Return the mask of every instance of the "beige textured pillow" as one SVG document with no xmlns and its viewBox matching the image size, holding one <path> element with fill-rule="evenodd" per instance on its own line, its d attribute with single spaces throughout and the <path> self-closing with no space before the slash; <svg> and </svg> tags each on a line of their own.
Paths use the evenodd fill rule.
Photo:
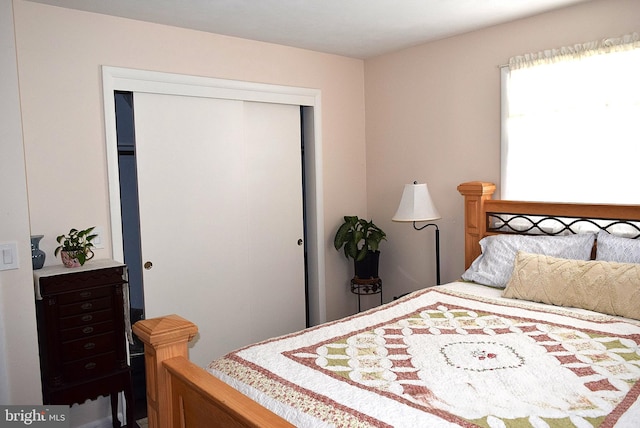
<svg viewBox="0 0 640 428">
<path fill-rule="evenodd" d="M 640 319 L 640 264 L 597 261 L 571 260 L 521 252 L 516 255 L 513 273 L 502 296 L 505 297 L 527 300 L 562 306 L 582 308 L 608 314 Z"/>
</svg>

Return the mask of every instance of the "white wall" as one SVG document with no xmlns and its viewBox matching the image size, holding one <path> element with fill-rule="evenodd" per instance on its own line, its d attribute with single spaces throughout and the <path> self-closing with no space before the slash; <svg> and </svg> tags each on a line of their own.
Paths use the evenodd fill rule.
<svg viewBox="0 0 640 428">
<path fill-rule="evenodd" d="M 74 227 L 101 226 L 108 238 L 110 225 L 101 74 L 101 66 L 106 65 L 317 89 L 322 93 L 322 112 L 324 213 L 326 237 L 326 277 L 327 319 L 334 319 L 356 312 L 357 302 L 347 289 L 352 266 L 331 246 L 334 233 L 344 214 L 366 215 L 366 180 L 364 124 L 364 62 L 360 60 L 166 26 L 72 10 L 19 0 L 14 0 L 15 28 L 28 190 L 29 213 L 28 217 L 33 231 L 45 235 L 40 247 L 47 253 L 47 265 L 61 263 L 53 255 L 56 236 Z M 11 323 L 11 335 L 22 336 L 32 347 L 36 340 L 34 324 L 24 326 Z M 106 242 L 105 249 L 96 251 L 96 258 L 111 257 L 111 242 Z M 37 373 L 37 362 L 23 367 Z M 27 221 L 26 212 L 20 219 Z M 19 196 L 26 197 L 23 189 Z"/>
<path fill-rule="evenodd" d="M 458 279 L 464 270 L 463 201 L 456 188 L 461 182 L 479 180 L 500 183 L 500 75 L 498 67 L 516 55 L 640 31 L 640 0 L 596 0 L 556 11 L 419 46 L 365 61 L 368 213 L 389 235 L 389 241 L 382 244 L 381 269 L 387 297 L 435 283 L 434 240 L 432 228 L 417 232 L 408 223 L 394 223 L 389 220 L 396 210 L 404 184 L 414 181 L 427 182 L 435 204 L 443 218 L 437 222 L 441 230 L 442 274 L 443 282 Z"/>
<path fill-rule="evenodd" d="M 106 65 L 282 85 L 320 89 L 322 93 L 322 120 L 325 229 L 329 235 L 337 226 L 345 213 L 366 213 L 363 61 L 354 59 L 155 24 L 15 0 L 15 20 L 25 145 L 32 227 L 45 235 L 40 246 L 50 255 L 55 245 L 54 237 L 74 227 L 102 226 L 110 237 L 104 129 L 101 93 L 100 66 Z M 349 298 L 345 280 L 349 273 L 349 265 L 331 247 L 327 254 L 327 317 L 333 319 L 354 312 L 355 300 Z M 96 257 L 109 257 L 111 249 L 110 242 Z M 84 208 L 80 210 L 69 209 L 81 203 Z M 50 257 L 47 264 L 60 262 Z"/>
<path fill-rule="evenodd" d="M 101 225 L 109 235 L 108 200 L 100 74 L 101 64 L 322 89 L 323 97 L 324 176 L 328 319 L 334 319 L 356 311 L 356 299 L 346 290 L 352 266 L 331 245 L 333 234 L 345 213 L 371 217 L 389 234 L 389 241 L 382 244 L 382 271 L 387 301 L 392 295 L 425 285 L 434 279 L 431 231 L 414 232 L 410 225 L 391 223 L 404 182 L 427 181 L 443 218 L 439 223 L 442 231 L 443 280 L 457 279 L 463 270 L 462 201 L 455 188 L 461 182 L 471 180 L 499 181 L 499 76 L 497 67 L 512 55 L 640 30 L 640 3 L 636 0 L 600 0 L 363 61 L 267 44 L 14 0 L 16 37 L 27 173 L 25 178 L 17 100 L 11 96 L 0 101 L 2 139 L 1 174 L 16 185 L 0 190 L 0 240 L 18 240 L 22 260 L 28 259 L 29 220 L 33 233 L 46 234 L 42 244 L 48 256 L 47 264 L 58 263 L 53 257 L 54 237 L 74 226 Z M 12 403 L 32 403 L 40 400 L 35 325 L 30 267 L 24 262 L 19 270 L 0 273 L 0 397 Z M 2 47 L 0 58 L 2 94 L 15 94 L 18 87 L 15 78 L 15 60 L 11 43 L 11 0 L 1 0 Z M 110 243 L 97 257 L 109 257 Z M 72 210 L 82 200 L 86 200 L 83 210 Z M 365 95 L 367 118 L 365 151 Z M 69 173 L 82 179 L 67 180 Z"/>
<path fill-rule="evenodd" d="M 33 290 L 26 183 L 17 74 L 12 4 L 11 0 L 0 0 L 0 77 L 0 149 L 0 243 L 9 242 L 16 242 L 18 247 L 19 269 L 0 271 L 0 404 L 41 404 L 41 397 L 37 340 L 35 333 L 35 310 Z"/>
</svg>

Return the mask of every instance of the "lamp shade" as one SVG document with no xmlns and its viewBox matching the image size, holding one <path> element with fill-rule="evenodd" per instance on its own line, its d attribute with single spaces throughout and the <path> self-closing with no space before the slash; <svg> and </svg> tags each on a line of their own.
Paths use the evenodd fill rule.
<svg viewBox="0 0 640 428">
<path fill-rule="evenodd" d="M 400 204 L 396 212 L 391 221 L 404 222 L 427 221 L 440 219 L 441 217 L 434 205 L 428 190 L 427 183 L 419 184 L 405 184 Z"/>
</svg>

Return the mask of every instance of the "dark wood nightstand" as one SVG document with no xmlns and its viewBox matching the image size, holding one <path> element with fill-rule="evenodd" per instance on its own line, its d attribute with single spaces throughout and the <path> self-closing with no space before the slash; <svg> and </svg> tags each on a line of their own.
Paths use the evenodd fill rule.
<svg viewBox="0 0 640 428">
<path fill-rule="evenodd" d="M 127 361 L 127 350 L 125 311 L 124 305 L 127 282 L 126 266 L 110 260 L 94 260 L 79 268 L 66 268 L 61 265 L 48 267 L 34 271 L 34 278 L 43 399 L 44 404 L 54 404 L 71 405 L 102 396 L 110 395 L 113 427 L 121 427 L 117 416 L 118 394 L 123 391 L 126 399 L 126 423 L 128 427 L 136 427 L 133 416 L 134 404 L 130 368 Z"/>
<path fill-rule="evenodd" d="M 351 292 L 358 295 L 358 312 L 362 311 L 361 310 L 361 296 L 365 295 L 369 295 L 380 294 L 380 304 L 384 303 L 383 302 L 382 289 L 382 281 L 379 277 L 377 278 L 361 279 L 355 276 L 351 281 Z"/>
</svg>

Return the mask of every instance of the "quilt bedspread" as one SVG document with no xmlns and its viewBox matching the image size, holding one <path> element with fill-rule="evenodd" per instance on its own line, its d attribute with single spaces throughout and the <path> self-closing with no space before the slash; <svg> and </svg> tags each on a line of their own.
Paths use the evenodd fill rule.
<svg viewBox="0 0 640 428">
<path fill-rule="evenodd" d="M 640 427 L 640 323 L 625 319 L 490 296 L 475 296 L 468 293 L 474 285 L 454 283 L 447 286 L 428 288 L 387 305 L 351 317 L 243 348 L 211 363 L 208 371 L 297 426 L 402 427 L 631 427 Z"/>
</svg>

